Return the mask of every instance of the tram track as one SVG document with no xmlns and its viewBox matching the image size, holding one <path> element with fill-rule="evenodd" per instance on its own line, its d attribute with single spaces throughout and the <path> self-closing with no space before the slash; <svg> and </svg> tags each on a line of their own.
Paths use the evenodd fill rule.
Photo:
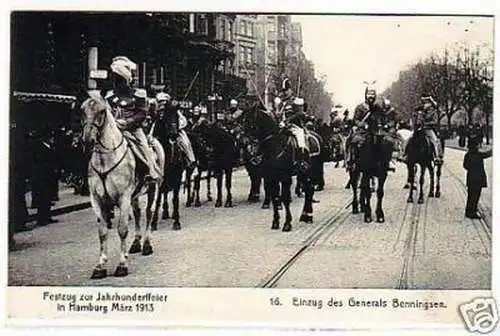
<svg viewBox="0 0 500 336">
<path fill-rule="evenodd" d="M 419 235 L 419 230 L 422 225 L 425 229 L 427 219 L 426 212 L 429 197 L 427 197 L 424 204 L 419 204 L 415 201 L 411 206 L 407 203 L 404 211 L 404 215 L 401 221 L 400 232 L 399 230 L 397 242 L 405 225 L 409 225 L 408 231 L 405 238 L 403 248 L 403 262 L 398 280 L 396 285 L 396 289 L 408 289 L 412 288 L 413 284 L 411 280 L 413 276 L 415 263 L 415 259 L 417 248 L 417 243 Z M 421 216 L 422 208 L 425 208 L 423 219 Z"/>
<path fill-rule="evenodd" d="M 320 239 L 326 235 L 329 238 L 334 235 L 350 216 L 351 213 L 350 208 L 352 204 L 352 197 L 347 201 L 341 207 L 329 213 L 323 221 L 318 225 L 316 229 L 311 232 L 303 242 L 301 247 L 284 263 L 273 273 L 261 282 L 257 287 L 264 288 L 275 288 L 278 283 L 285 275 L 292 266 L 311 248 L 315 246 Z"/>
</svg>

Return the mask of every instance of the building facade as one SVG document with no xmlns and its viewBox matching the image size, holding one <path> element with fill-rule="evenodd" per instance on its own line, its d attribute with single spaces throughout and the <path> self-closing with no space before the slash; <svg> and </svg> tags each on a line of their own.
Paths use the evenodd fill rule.
<svg viewBox="0 0 500 336">
<path fill-rule="evenodd" d="M 257 57 L 258 25 L 258 15 L 236 15 L 235 36 L 235 51 L 236 55 L 235 60 L 235 74 L 241 78 L 245 79 L 248 95 L 252 96 L 256 96 L 256 81 Z"/>
</svg>

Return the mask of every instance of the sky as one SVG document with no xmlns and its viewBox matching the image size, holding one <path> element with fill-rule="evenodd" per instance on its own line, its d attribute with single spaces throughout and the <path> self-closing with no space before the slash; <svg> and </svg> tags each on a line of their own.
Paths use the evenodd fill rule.
<svg viewBox="0 0 500 336">
<path fill-rule="evenodd" d="M 334 93 L 334 102 L 352 108 L 364 99 L 364 81 L 376 81 L 377 90 L 381 92 L 397 79 L 400 71 L 424 58 L 433 51 L 441 50 L 447 45 L 456 45 L 456 42 L 485 43 L 493 47 L 493 34 L 494 22 L 493 18 L 469 17 L 449 17 L 369 16 L 312 15 L 302 16 L 294 15 L 292 21 L 301 23 L 303 34 L 303 50 L 307 58 L 315 64 L 316 75 L 323 74 L 327 76 L 327 90 Z"/>
</svg>

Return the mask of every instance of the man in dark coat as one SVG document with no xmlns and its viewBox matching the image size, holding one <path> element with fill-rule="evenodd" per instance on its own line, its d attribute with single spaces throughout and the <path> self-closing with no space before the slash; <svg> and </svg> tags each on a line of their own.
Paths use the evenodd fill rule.
<svg viewBox="0 0 500 336">
<path fill-rule="evenodd" d="M 54 191 L 53 186 L 54 178 L 57 166 L 56 158 L 50 131 L 44 130 L 36 143 L 34 157 L 32 180 L 32 191 L 33 197 L 36 197 L 38 201 L 37 204 L 37 225 L 42 226 L 51 223 L 57 222 L 57 220 L 51 218 L 50 209 Z"/>
<path fill-rule="evenodd" d="M 469 151 L 465 154 L 463 162 L 463 168 L 467 170 L 467 174 L 466 181 L 468 194 L 465 212 L 465 217 L 472 219 L 480 219 L 481 217 L 478 213 L 478 204 L 482 189 L 487 187 L 487 179 L 484 167 L 484 159 L 488 158 L 492 156 L 492 150 L 484 151 L 479 151 L 480 142 L 478 138 L 469 140 Z"/>
</svg>

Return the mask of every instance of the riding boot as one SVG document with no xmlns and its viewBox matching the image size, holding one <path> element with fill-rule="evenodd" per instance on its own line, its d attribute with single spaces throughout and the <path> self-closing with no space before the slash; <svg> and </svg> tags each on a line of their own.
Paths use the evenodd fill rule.
<svg viewBox="0 0 500 336">
<path fill-rule="evenodd" d="M 395 172 L 396 168 L 396 167 L 395 163 L 393 159 L 392 158 L 389 162 L 388 169 L 390 171 Z"/>
</svg>

